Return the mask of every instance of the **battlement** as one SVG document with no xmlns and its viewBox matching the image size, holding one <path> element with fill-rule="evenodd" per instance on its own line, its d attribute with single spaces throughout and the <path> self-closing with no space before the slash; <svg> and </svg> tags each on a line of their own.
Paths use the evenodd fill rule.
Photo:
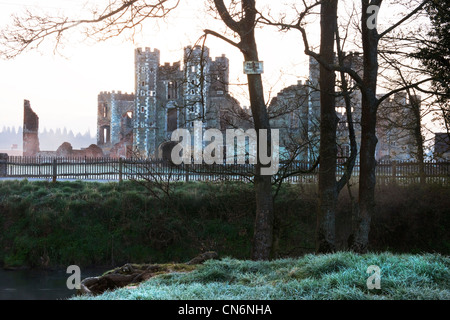
<svg viewBox="0 0 450 320">
<path fill-rule="evenodd" d="M 219 63 L 229 63 L 229 59 L 227 58 L 225 54 L 223 54 L 219 57 L 215 57 L 212 61 L 212 62 Z"/>
<path fill-rule="evenodd" d="M 199 58 L 202 54 L 203 52 L 203 57 L 204 59 L 209 58 L 209 48 L 205 46 L 206 47 L 203 47 L 199 45 L 197 45 L 193 47 L 189 45 L 184 48 L 184 57 L 185 61 L 190 58 Z"/>
<path fill-rule="evenodd" d="M 352 51 L 348 52 L 348 55 L 353 56 L 359 56 L 362 54 L 359 52 L 355 51 Z M 345 55 L 345 52 L 344 53 Z"/>
<path fill-rule="evenodd" d="M 214 58 L 214 61 L 219 60 L 219 61 L 228 60 L 228 59 L 225 54 L 221 54 L 223 55 Z"/>
<path fill-rule="evenodd" d="M 144 47 L 146 48 L 137 48 L 135 49 L 136 53 L 141 54 L 145 53 L 148 54 L 152 53 L 154 54 L 158 54 L 158 55 L 160 54 L 160 50 L 159 50 L 155 48 L 152 52 L 152 49 L 148 47 Z"/>
<path fill-rule="evenodd" d="M 168 67 L 173 68 L 181 67 L 181 62 L 179 61 L 178 61 L 171 63 L 167 62 L 163 63 L 165 64 L 160 67 L 170 68 Z"/>
<path fill-rule="evenodd" d="M 198 45 L 195 45 L 193 48 L 191 45 L 189 45 L 185 47 L 185 50 L 195 51 L 199 51 L 200 50 L 201 52 L 202 46 Z M 205 47 L 206 50 L 209 48 Z"/>
<path fill-rule="evenodd" d="M 179 71 L 182 71 L 181 63 L 180 61 L 176 61 L 176 62 L 171 63 L 167 62 L 163 64 L 165 65 L 160 66 L 160 72 L 165 73 L 171 73 Z"/>
<path fill-rule="evenodd" d="M 134 99 L 135 94 L 133 93 L 123 93 L 120 90 L 116 92 L 115 90 L 111 91 L 101 91 L 98 96 L 99 98 L 102 97 L 110 97 L 113 95 L 116 100 L 130 100 Z"/>
</svg>

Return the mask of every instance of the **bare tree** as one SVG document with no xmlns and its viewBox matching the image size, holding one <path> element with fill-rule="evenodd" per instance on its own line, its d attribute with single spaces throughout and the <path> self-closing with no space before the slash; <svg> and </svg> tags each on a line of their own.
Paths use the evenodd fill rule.
<svg viewBox="0 0 450 320">
<path fill-rule="evenodd" d="M 316 238 L 316 252 L 323 253 L 336 251 L 336 206 L 339 193 L 349 180 L 355 161 L 357 152 L 350 97 L 350 89 L 344 74 L 349 68 L 345 68 L 344 56 L 339 39 L 337 16 L 337 0 L 327 0 L 325 1 L 315 1 L 308 5 L 304 1 L 304 10 L 298 13 L 297 20 L 293 23 L 277 22 L 263 16 L 260 21 L 266 24 L 278 26 L 283 30 L 296 29 L 301 32 L 306 54 L 312 57 L 319 63 L 320 69 L 319 75 L 320 107 L 319 186 L 319 205 L 317 217 Z M 336 114 L 336 100 L 339 95 L 344 99 L 346 107 L 347 121 L 349 125 L 349 135 L 351 143 L 351 154 L 345 164 L 346 169 L 343 177 L 336 182 L 337 150 L 337 127 L 339 120 Z M 304 20 L 308 15 L 313 14 L 313 10 L 320 5 L 321 40 L 319 53 L 315 52 L 310 48 Z M 335 91 L 336 83 L 336 71 L 340 71 L 341 93 Z M 335 45 L 338 50 L 336 58 Z"/>
<path fill-rule="evenodd" d="M 257 13 L 255 0 L 230 1 L 230 8 L 226 6 L 223 0 L 214 0 L 214 5 L 224 24 L 239 36 L 239 42 L 236 42 L 212 30 L 205 30 L 205 34 L 215 36 L 227 42 L 240 50 L 243 55 L 245 61 L 251 61 L 255 62 L 259 61 L 258 52 L 255 36 L 255 29 Z M 270 258 L 272 252 L 273 236 L 273 222 L 274 218 L 272 192 L 271 175 L 264 175 L 261 171 L 264 166 L 261 163 L 259 153 L 258 155 L 254 182 L 256 201 L 256 213 L 253 243 L 252 258 L 256 260 L 265 260 Z M 269 119 L 266 106 L 262 81 L 261 74 L 247 74 L 251 110 L 255 129 L 257 134 L 257 150 L 260 150 L 261 143 L 267 143 L 268 149 L 266 150 L 271 150 L 272 144 Z M 267 140 L 261 142 L 260 133 L 260 129 L 267 130 Z M 239 5 L 241 7 L 236 10 Z"/>
<path fill-rule="evenodd" d="M 337 27 L 337 0 L 324 0 L 321 5 L 321 15 L 320 24 L 321 28 L 320 57 L 324 63 L 320 65 L 319 85 L 320 89 L 320 140 L 319 155 L 320 159 L 319 176 L 319 207 L 317 219 L 316 240 L 316 252 L 325 253 L 335 251 L 335 225 L 337 196 L 336 179 L 336 169 L 337 155 L 336 134 L 338 119 L 336 112 L 336 101 L 335 94 L 336 78 L 335 71 L 327 66 L 334 64 L 335 57 L 334 50 L 336 29 Z"/>
<path fill-rule="evenodd" d="M 380 9 L 383 0 L 361 0 L 360 15 L 360 20 L 356 27 L 361 36 L 360 43 L 356 43 L 356 47 L 362 47 L 363 60 L 361 73 L 353 67 L 334 61 L 327 61 L 323 55 L 315 52 L 311 49 L 308 39 L 304 20 L 307 15 L 311 13 L 313 8 L 320 4 L 325 6 L 328 1 L 314 2 L 308 5 L 305 1 L 303 2 L 305 9 L 301 12 L 297 12 L 297 17 L 295 21 L 289 24 L 283 16 L 278 22 L 264 17 L 260 19 L 262 23 L 278 26 L 282 30 L 297 29 L 301 34 L 306 54 L 314 58 L 324 70 L 339 72 L 344 80 L 344 74 L 349 76 L 361 93 L 361 129 L 359 194 L 358 207 L 355 212 L 353 232 L 349 240 L 349 247 L 356 252 L 363 252 L 367 250 L 371 218 L 375 209 L 375 170 L 376 166 L 375 153 L 377 142 L 376 130 L 377 126 L 377 113 L 379 105 L 394 94 L 412 88 L 416 88 L 421 84 L 428 82 L 433 78 L 424 78 L 390 90 L 384 95 L 377 95 L 379 71 L 380 40 L 395 44 L 395 40 L 388 37 L 392 32 L 407 21 L 414 17 L 422 11 L 427 1 L 415 2 L 410 4 L 404 15 L 397 21 L 378 34 L 376 23 L 369 23 L 374 21 L 374 8 L 377 14 Z M 321 135 L 321 144 L 324 142 Z M 321 156 L 321 167 L 323 160 Z M 341 182 L 338 187 L 342 187 Z M 331 229 L 333 224 L 329 224 Z"/>
</svg>

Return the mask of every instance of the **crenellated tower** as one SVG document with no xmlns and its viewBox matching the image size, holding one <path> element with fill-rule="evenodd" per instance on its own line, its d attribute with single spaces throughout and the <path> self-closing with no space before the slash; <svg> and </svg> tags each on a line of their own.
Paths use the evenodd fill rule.
<svg viewBox="0 0 450 320">
<path fill-rule="evenodd" d="M 156 131 L 157 107 L 158 77 L 160 61 L 160 51 L 156 49 L 145 48 L 145 50 L 139 48 L 135 50 L 135 91 L 136 93 L 135 102 L 134 135 L 133 140 L 134 148 L 138 150 L 146 156 L 153 156 L 157 146 L 156 143 Z"/>
<path fill-rule="evenodd" d="M 207 111 L 206 98 L 209 91 L 210 84 L 208 81 L 210 62 L 209 49 L 198 45 L 193 47 L 187 46 L 184 50 L 184 70 L 185 74 L 184 99 L 186 122 L 186 128 L 192 127 L 193 121 L 198 120 L 204 120 L 204 117 Z"/>
</svg>

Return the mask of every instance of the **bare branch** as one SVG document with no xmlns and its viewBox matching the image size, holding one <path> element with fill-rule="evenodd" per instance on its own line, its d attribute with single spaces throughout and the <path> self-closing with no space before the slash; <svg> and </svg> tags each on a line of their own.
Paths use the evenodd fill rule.
<svg viewBox="0 0 450 320">
<path fill-rule="evenodd" d="M 0 55 L 8 59 L 14 58 L 26 50 L 35 49 L 39 47 L 44 41 L 52 38 L 55 43 L 55 50 L 61 44 L 63 37 L 69 30 L 73 30 L 83 26 L 87 26 L 85 32 L 86 38 L 94 37 L 99 41 L 120 35 L 126 30 L 133 30 L 141 25 L 144 20 L 148 18 L 164 18 L 174 9 L 178 6 L 180 0 L 154 0 L 150 1 L 140 0 L 114 0 L 109 3 L 100 15 L 93 11 L 93 18 L 74 20 L 67 17 L 61 16 L 54 17 L 50 16 L 41 16 L 33 13 L 28 10 L 22 16 L 14 15 L 12 23 L 7 27 L 0 31 Z"/>
<path fill-rule="evenodd" d="M 223 0 L 214 0 L 215 5 L 220 16 L 224 23 L 232 30 L 237 33 L 239 33 L 241 28 L 240 27 L 240 23 L 234 20 L 230 14 L 226 6 L 225 5 Z"/>
<path fill-rule="evenodd" d="M 329 71 L 335 71 L 344 72 L 350 75 L 355 82 L 359 85 L 361 89 L 363 83 L 362 79 L 357 72 L 350 68 L 337 64 L 332 65 L 327 63 L 322 59 L 318 53 L 311 50 L 308 39 L 306 29 L 302 25 L 304 18 L 310 13 L 312 9 L 321 4 L 321 1 L 317 1 L 310 5 L 305 5 L 305 9 L 300 13 L 298 18 L 294 24 L 290 24 L 282 22 L 275 22 L 261 15 L 259 21 L 264 24 L 278 27 L 283 30 L 297 29 L 301 33 L 304 46 L 304 53 L 309 56 L 311 56 L 325 68 Z"/>
<path fill-rule="evenodd" d="M 403 23 L 409 19 L 421 10 L 429 0 L 424 0 L 422 3 L 407 15 L 401 19 L 396 23 L 391 26 L 383 32 L 378 36 L 379 40 L 381 38 L 396 28 Z"/>
<path fill-rule="evenodd" d="M 411 88 L 417 88 L 418 86 L 419 85 L 433 80 L 435 78 L 427 78 L 422 80 L 396 89 L 392 90 L 384 95 L 378 99 L 377 103 L 377 107 L 378 106 L 385 100 L 394 94 L 399 92 L 404 91 Z"/>
<path fill-rule="evenodd" d="M 211 35 L 221 39 L 237 48 L 240 48 L 240 44 L 235 42 L 220 34 L 214 31 L 207 29 L 205 29 L 204 32 L 207 35 Z"/>
</svg>

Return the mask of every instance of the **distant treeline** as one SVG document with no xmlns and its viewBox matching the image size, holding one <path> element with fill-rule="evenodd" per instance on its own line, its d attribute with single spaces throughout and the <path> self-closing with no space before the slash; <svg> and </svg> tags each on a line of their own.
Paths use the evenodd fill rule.
<svg viewBox="0 0 450 320">
<path fill-rule="evenodd" d="M 49 130 L 45 129 L 39 133 L 40 149 L 42 151 L 54 151 L 64 142 L 69 142 L 75 150 L 76 149 L 85 148 L 92 144 L 96 144 L 96 138 L 91 135 L 90 131 L 88 131 L 83 134 L 80 133 L 74 134 L 72 130 L 68 131 L 67 128 L 61 129 L 59 128 L 55 130 L 51 129 Z M 9 150 L 13 144 L 17 144 L 18 149 L 22 149 L 23 128 L 21 126 L 17 129 L 14 127 L 4 127 L 0 132 L 0 149 Z"/>
</svg>

